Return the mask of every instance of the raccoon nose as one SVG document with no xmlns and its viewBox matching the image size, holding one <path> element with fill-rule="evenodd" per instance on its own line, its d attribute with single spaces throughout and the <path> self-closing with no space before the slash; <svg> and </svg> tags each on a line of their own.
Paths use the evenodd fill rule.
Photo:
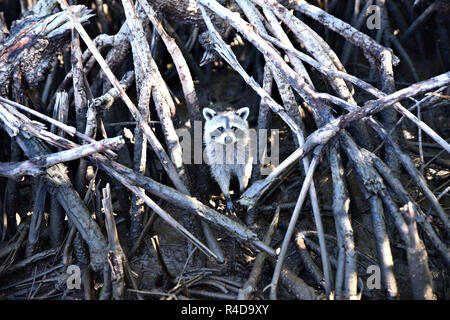
<svg viewBox="0 0 450 320">
<path fill-rule="evenodd" d="M 225 136 L 225 143 L 228 144 L 232 143 L 233 139 L 231 137 L 227 136 L 226 138 Z"/>
</svg>

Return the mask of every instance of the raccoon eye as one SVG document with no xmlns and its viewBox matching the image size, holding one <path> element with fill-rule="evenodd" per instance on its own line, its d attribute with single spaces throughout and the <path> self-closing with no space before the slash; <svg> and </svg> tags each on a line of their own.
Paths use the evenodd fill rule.
<svg viewBox="0 0 450 320">
<path fill-rule="evenodd" d="M 216 129 L 220 131 L 218 132 L 223 132 L 224 130 L 224 128 L 223 127 L 219 127 Z"/>
<path fill-rule="evenodd" d="M 238 130 L 237 129 L 237 127 L 233 126 L 230 128 L 234 131 Z"/>
</svg>

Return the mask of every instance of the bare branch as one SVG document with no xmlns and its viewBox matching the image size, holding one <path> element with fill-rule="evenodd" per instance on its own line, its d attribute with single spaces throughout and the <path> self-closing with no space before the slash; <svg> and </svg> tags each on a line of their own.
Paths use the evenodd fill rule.
<svg viewBox="0 0 450 320">
<path fill-rule="evenodd" d="M 119 149 L 125 142 L 123 138 L 120 136 L 114 138 L 110 138 L 95 142 L 75 148 L 48 155 L 44 155 L 20 162 L 0 163 L 0 175 L 12 179 L 19 180 L 22 176 L 27 175 L 36 176 L 41 174 L 48 168 L 59 163 L 71 161 L 85 157 L 95 153 L 101 152 L 110 149 Z"/>
</svg>

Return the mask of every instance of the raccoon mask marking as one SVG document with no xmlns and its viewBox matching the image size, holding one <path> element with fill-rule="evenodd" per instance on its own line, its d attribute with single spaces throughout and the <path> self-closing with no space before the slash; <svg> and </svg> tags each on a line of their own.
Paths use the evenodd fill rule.
<svg viewBox="0 0 450 320">
<path fill-rule="evenodd" d="M 249 114 L 249 108 L 245 107 L 235 111 L 228 111 L 217 113 L 213 110 L 209 108 L 203 108 L 203 115 L 206 120 L 205 127 L 205 143 L 209 143 L 213 142 L 223 144 L 230 144 L 238 142 L 247 143 L 248 135 L 248 124 L 246 120 Z"/>
</svg>

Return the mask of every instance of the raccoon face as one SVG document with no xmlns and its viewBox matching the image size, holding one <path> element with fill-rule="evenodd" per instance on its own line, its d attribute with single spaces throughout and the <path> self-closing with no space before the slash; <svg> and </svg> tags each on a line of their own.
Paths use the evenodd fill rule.
<svg viewBox="0 0 450 320">
<path fill-rule="evenodd" d="M 249 109 L 247 106 L 236 111 L 229 111 L 218 113 L 209 108 L 203 108 L 203 115 L 206 121 L 205 126 L 205 138 L 206 142 L 213 141 L 222 144 L 232 144 L 247 138 L 248 134 L 248 127 L 247 118 L 249 114 Z"/>
</svg>

